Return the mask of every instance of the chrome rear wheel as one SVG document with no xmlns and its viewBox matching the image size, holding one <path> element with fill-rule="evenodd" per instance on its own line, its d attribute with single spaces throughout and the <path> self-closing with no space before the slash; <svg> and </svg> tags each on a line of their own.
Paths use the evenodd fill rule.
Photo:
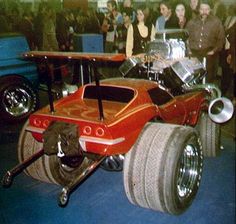
<svg viewBox="0 0 236 224">
<path fill-rule="evenodd" d="M 181 200 L 188 197 L 192 192 L 192 190 L 197 181 L 200 174 L 199 165 L 199 154 L 197 148 L 193 145 L 186 145 L 183 151 L 182 157 L 180 158 L 180 162 L 178 170 L 177 179 L 177 190 L 180 201 Z"/>
<path fill-rule="evenodd" d="M 124 167 L 124 185 L 126 194 L 130 202 L 139 206 L 176 215 L 184 212 L 191 204 L 198 191 L 202 174 L 203 159 L 201 143 L 197 131 L 190 127 L 159 123 L 147 123 L 135 144 L 125 156 Z"/>
</svg>

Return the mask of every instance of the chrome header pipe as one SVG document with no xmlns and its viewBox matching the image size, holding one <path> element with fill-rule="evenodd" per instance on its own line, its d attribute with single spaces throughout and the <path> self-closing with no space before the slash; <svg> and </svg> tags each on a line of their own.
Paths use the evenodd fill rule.
<svg viewBox="0 0 236 224">
<path fill-rule="evenodd" d="M 219 88 L 216 85 L 207 83 L 208 84 L 201 84 L 183 88 L 187 91 L 199 90 L 203 90 L 207 91 L 210 95 L 210 102 L 208 108 L 208 113 L 211 120 L 217 123 L 224 123 L 231 119 L 233 115 L 234 111 L 234 107 L 232 103 L 228 98 L 224 97 L 221 96 L 221 92 Z"/>
</svg>

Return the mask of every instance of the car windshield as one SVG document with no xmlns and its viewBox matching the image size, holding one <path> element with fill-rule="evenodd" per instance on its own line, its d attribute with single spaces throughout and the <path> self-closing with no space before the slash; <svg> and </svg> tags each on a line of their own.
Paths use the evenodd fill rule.
<svg viewBox="0 0 236 224">
<path fill-rule="evenodd" d="M 112 101 L 124 103 L 128 103 L 129 102 L 133 99 L 134 95 L 134 90 L 126 88 L 117 87 L 113 86 L 106 86 L 100 85 L 102 101 L 103 100 Z M 97 99 L 97 90 L 96 86 L 92 85 L 89 85 L 85 87 L 83 99 Z"/>
</svg>

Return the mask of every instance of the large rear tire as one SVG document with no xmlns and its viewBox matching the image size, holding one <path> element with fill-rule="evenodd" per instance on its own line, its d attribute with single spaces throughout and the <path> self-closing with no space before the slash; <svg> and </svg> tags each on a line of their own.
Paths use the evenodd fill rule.
<svg viewBox="0 0 236 224">
<path fill-rule="evenodd" d="M 201 141 L 202 142 L 203 154 L 206 157 L 215 157 L 219 155 L 220 153 L 220 146 L 221 142 L 220 137 L 221 130 L 220 129 L 220 125 L 216 123 L 211 120 L 207 113 L 202 113 L 200 116 L 199 121 L 196 127 L 199 132 Z"/>
<path fill-rule="evenodd" d="M 126 154 L 124 164 L 124 185 L 126 194 L 130 202 L 139 206 L 173 214 L 179 214 L 189 207 L 193 200 L 198 190 L 201 178 L 203 162 L 203 159 L 200 140 L 197 133 L 193 128 L 174 125 L 155 123 L 148 123 L 145 127 L 132 149 Z"/>
<path fill-rule="evenodd" d="M 83 158 L 82 162 L 76 167 L 71 167 L 67 165 L 62 162 L 63 160 L 59 158 L 55 155 L 48 156 L 44 155 L 36 161 L 27 168 L 24 172 L 28 175 L 36 179 L 44 182 L 53 183 L 60 185 L 66 185 L 72 181 L 76 177 L 83 172 L 85 165 L 89 162 L 87 158 Z M 41 149 L 42 149 L 43 145 L 42 143 L 35 140 L 30 132 L 26 130 L 28 124 L 28 120 L 24 126 L 21 132 L 18 144 L 18 158 L 20 162 L 28 158 Z"/>
</svg>

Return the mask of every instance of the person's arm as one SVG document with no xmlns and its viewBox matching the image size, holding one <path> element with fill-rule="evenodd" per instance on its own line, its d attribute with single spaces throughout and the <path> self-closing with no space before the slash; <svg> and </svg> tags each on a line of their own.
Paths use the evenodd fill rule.
<svg viewBox="0 0 236 224">
<path fill-rule="evenodd" d="M 188 33 L 188 37 L 186 41 L 186 51 L 188 56 L 190 57 L 192 54 L 190 46 L 190 42 L 189 37 L 191 34 L 191 30 L 192 20 L 188 21 L 190 22 L 187 22 L 186 26 L 185 30 L 186 29 Z"/>
<path fill-rule="evenodd" d="M 232 69 L 235 74 L 236 72 L 236 47 L 235 43 L 236 45 L 235 39 L 236 41 L 236 23 L 234 23 L 234 25 L 230 27 L 230 29 L 228 31 L 228 38 L 230 45 L 229 51 L 229 55 L 227 57 L 227 61 L 229 65 L 230 63 L 230 68 Z"/>
<path fill-rule="evenodd" d="M 152 27 L 150 39 L 151 41 L 155 40 L 156 29 L 155 28 L 153 24 Z"/>
<path fill-rule="evenodd" d="M 155 26 L 156 32 L 160 29 L 159 28 L 158 20 L 157 18 Z"/>
<path fill-rule="evenodd" d="M 104 18 L 101 28 L 101 30 L 103 33 L 107 33 L 108 29 L 109 29 L 109 25 L 108 20 L 107 18 Z"/>
<path fill-rule="evenodd" d="M 131 57 L 133 53 L 133 40 L 134 42 L 133 33 L 133 28 L 132 24 L 131 24 L 128 29 L 127 33 L 126 46 L 126 57 Z"/>
<path fill-rule="evenodd" d="M 218 25 L 215 28 L 214 26 L 214 30 L 216 28 L 218 28 L 217 31 L 218 29 L 217 34 L 217 39 L 214 49 L 212 51 L 208 52 L 208 55 L 212 55 L 217 52 L 220 52 L 222 49 L 225 43 L 225 33 L 224 28 L 221 22 L 219 21 Z"/>
</svg>

